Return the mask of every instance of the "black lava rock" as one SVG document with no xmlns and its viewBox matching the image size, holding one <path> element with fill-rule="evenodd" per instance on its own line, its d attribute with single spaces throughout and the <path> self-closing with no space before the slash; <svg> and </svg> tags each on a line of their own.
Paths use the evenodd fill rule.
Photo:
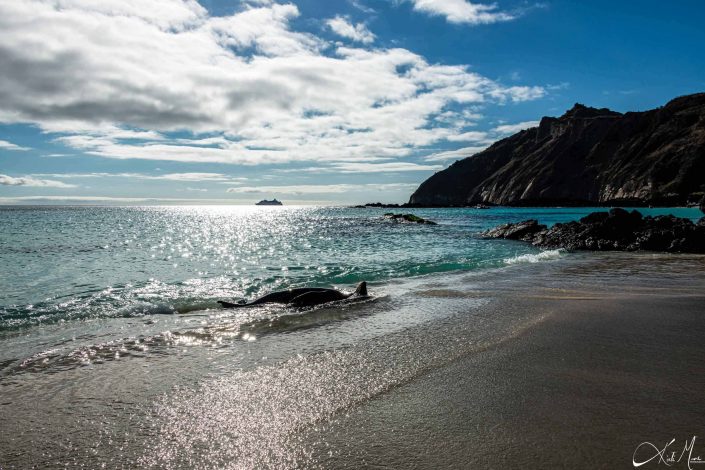
<svg viewBox="0 0 705 470">
<path fill-rule="evenodd" d="M 529 241 L 538 233 L 546 230 L 546 225 L 540 225 L 535 219 L 531 219 L 525 221 L 513 224 L 505 224 L 485 232 L 485 236 L 489 238 L 501 238 L 513 240 L 522 240 Z"/>
<path fill-rule="evenodd" d="M 594 212 L 576 222 L 557 224 L 550 228 L 539 224 L 534 219 L 514 224 L 506 224 L 487 231 L 481 235 L 485 238 L 496 238 L 527 241 L 536 246 L 550 248 L 563 248 L 572 250 L 615 251 L 653 251 L 699 253 L 705 253 L 705 216 L 696 225 L 691 220 L 672 216 L 643 217 L 638 211 L 629 212 L 616 207 L 608 212 Z"/>
<path fill-rule="evenodd" d="M 403 214 L 385 213 L 384 217 L 393 221 L 398 222 L 415 223 L 431 225 L 437 225 L 437 223 L 417 216 L 413 214 Z"/>
</svg>

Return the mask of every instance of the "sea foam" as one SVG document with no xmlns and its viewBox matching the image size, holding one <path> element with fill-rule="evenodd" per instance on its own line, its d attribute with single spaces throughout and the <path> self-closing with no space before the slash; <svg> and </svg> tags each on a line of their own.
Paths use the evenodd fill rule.
<svg viewBox="0 0 705 470">
<path fill-rule="evenodd" d="M 515 264 L 526 263 L 537 263 L 537 262 L 553 260 L 561 258 L 565 250 L 561 249 L 557 249 L 555 250 L 549 250 L 543 251 L 539 253 L 533 254 L 527 254 L 519 255 L 512 257 L 504 259 L 505 264 L 511 265 Z"/>
</svg>

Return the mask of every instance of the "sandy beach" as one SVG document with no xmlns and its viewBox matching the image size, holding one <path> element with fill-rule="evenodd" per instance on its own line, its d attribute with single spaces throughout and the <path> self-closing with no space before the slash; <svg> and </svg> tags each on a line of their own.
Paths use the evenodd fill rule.
<svg viewBox="0 0 705 470">
<path fill-rule="evenodd" d="M 688 469 L 686 460 L 704 455 L 703 436 L 705 331 L 705 256 L 616 253 L 585 253 L 544 261 L 543 254 L 516 257 L 522 261 L 504 268 L 452 274 L 438 274 L 373 285 L 375 300 L 297 314 L 264 312 L 267 321 L 224 316 L 219 311 L 95 322 L 101 333 L 113 324 L 118 336 L 128 330 L 134 337 L 80 347 L 80 338 L 68 340 L 64 349 L 9 363 L 0 382 L 1 459 L 3 468 L 174 468 L 627 468 L 650 459 L 665 447 L 678 459 L 687 441 L 694 451 L 670 467 Z M 8 344 L 18 350 L 36 339 L 27 333 L 7 336 Z M 68 323 L 51 330 L 56 337 L 70 337 L 76 327 Z M 657 458 L 639 468 L 657 468 Z"/>
<path fill-rule="evenodd" d="M 520 308 L 550 313 L 541 322 L 482 351 L 466 355 L 437 370 L 383 394 L 326 428 L 324 434 L 311 438 L 320 444 L 313 458 L 327 468 L 565 468 L 633 468 L 632 460 L 644 462 L 656 454 L 648 444 L 635 453 L 640 443 L 649 442 L 661 450 L 674 438 L 666 454 L 679 458 L 686 443 L 705 431 L 705 363 L 704 285 L 694 278 L 675 289 L 646 288 L 635 275 L 606 291 L 597 291 L 598 285 L 571 291 L 548 289 L 542 294 L 504 300 L 506 308 Z M 705 441 L 697 437 L 691 458 L 705 454 Z M 685 455 L 673 468 L 688 468 Z M 657 468 L 657 457 L 641 468 Z M 673 276 L 663 273 L 665 283 Z"/>
</svg>

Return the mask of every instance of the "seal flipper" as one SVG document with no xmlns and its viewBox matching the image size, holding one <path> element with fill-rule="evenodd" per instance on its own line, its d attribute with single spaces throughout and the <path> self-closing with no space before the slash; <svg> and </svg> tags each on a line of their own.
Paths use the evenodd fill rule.
<svg viewBox="0 0 705 470">
<path fill-rule="evenodd" d="M 366 281 L 361 281 L 358 285 L 355 291 L 354 295 L 357 295 L 366 297 L 368 296 L 367 289 Z"/>
</svg>

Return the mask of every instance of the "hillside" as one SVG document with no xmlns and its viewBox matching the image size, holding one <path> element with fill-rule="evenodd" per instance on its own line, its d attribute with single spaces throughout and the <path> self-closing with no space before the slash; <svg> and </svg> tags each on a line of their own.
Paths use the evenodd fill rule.
<svg viewBox="0 0 705 470">
<path fill-rule="evenodd" d="M 623 114 L 605 109 L 597 109 L 577 104 L 560 118 L 544 117 L 538 127 L 525 130 L 497 142 L 483 152 L 456 162 L 423 182 L 410 198 L 409 204 L 427 206 L 460 206 L 477 204 L 520 205 L 680 205 L 699 202 L 705 192 L 705 92 L 676 98 L 663 107 L 643 112 L 630 112 Z"/>
</svg>

